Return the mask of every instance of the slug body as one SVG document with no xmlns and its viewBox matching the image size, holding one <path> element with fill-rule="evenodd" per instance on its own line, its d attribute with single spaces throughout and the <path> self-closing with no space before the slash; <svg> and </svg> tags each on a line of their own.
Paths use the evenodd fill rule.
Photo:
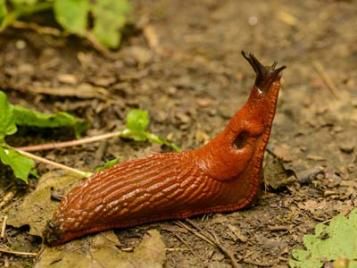
<svg viewBox="0 0 357 268">
<path fill-rule="evenodd" d="M 180 219 L 205 213 L 234 211 L 249 205 L 254 199 L 260 187 L 263 156 L 269 138 L 276 107 L 280 85 L 281 72 L 285 67 L 276 68 L 276 63 L 269 67 L 263 66 L 252 54 L 242 54 L 252 66 L 256 73 L 256 80 L 246 104 L 238 111 L 228 123 L 224 130 L 203 147 L 194 150 L 178 153 L 164 153 L 151 155 L 145 158 L 127 161 L 97 174 L 73 189 L 69 193 L 62 201 L 54 215 L 53 219 L 49 221 L 44 235 L 47 243 L 51 245 L 56 245 L 87 234 L 120 227 L 127 227 L 150 222 L 169 219 Z"/>
</svg>

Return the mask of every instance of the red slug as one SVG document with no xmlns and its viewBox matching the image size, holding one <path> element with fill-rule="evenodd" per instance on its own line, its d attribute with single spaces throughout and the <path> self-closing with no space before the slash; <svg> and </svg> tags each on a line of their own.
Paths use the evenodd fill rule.
<svg viewBox="0 0 357 268">
<path fill-rule="evenodd" d="M 181 219 L 201 214 L 216 212 L 232 212 L 247 206 L 253 201 L 259 190 L 261 181 L 263 156 L 270 134 L 272 123 L 275 113 L 280 85 L 281 72 L 285 67 L 276 68 L 276 62 L 271 66 L 263 66 L 253 55 L 242 52 L 243 56 L 253 68 L 256 74 L 256 79 L 247 102 L 233 117 L 222 132 L 201 148 L 179 153 L 159 153 L 140 159 L 130 160 L 98 173 L 69 192 L 61 202 L 52 220 L 48 222 L 44 235 L 46 242 L 50 245 L 57 245 L 84 235 L 114 228 L 123 228 L 156 221 L 172 219 Z"/>
</svg>

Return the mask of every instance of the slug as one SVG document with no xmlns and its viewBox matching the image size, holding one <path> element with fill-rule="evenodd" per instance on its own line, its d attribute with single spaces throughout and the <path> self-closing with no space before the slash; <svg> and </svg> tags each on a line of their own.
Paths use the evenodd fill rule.
<svg viewBox="0 0 357 268">
<path fill-rule="evenodd" d="M 265 149 L 270 135 L 273 119 L 275 114 L 280 85 L 281 72 L 286 66 L 276 68 L 276 62 L 271 66 L 263 66 L 254 55 L 241 52 L 245 59 L 250 63 L 256 74 L 256 78 L 248 99 L 244 105 L 230 120 L 224 130 L 205 145 L 197 149 L 178 153 L 159 153 L 140 159 L 130 160 L 116 165 L 93 176 L 69 192 L 61 202 L 52 219 L 47 224 L 44 234 L 45 242 L 50 245 L 58 245 L 85 235 L 109 229 L 129 227 L 150 222 L 173 219 L 181 219 L 201 214 L 219 212 L 232 212 L 245 207 L 253 201 L 259 191 L 262 173 L 262 163 Z"/>
</svg>

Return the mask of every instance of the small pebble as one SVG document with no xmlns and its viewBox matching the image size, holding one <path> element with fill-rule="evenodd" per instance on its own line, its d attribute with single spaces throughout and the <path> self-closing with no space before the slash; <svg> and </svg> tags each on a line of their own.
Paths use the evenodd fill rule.
<svg viewBox="0 0 357 268">
<path fill-rule="evenodd" d="M 341 152 L 348 154 L 351 154 L 354 150 L 355 145 L 351 143 L 348 143 L 344 144 L 340 144 L 339 149 L 340 147 Z"/>
<path fill-rule="evenodd" d="M 297 174 L 297 178 L 299 183 L 303 185 L 308 184 L 318 176 L 316 175 L 323 174 L 324 172 L 324 168 L 320 166 L 318 166 L 307 170 L 305 170 Z"/>
<path fill-rule="evenodd" d="M 252 26 L 253 26 L 257 25 L 258 21 L 258 17 L 256 16 L 250 16 L 248 19 L 248 24 Z"/>
<path fill-rule="evenodd" d="M 212 104 L 212 100 L 208 98 L 201 98 L 197 100 L 197 104 L 201 107 L 207 107 L 211 105 Z"/>
<path fill-rule="evenodd" d="M 17 40 L 15 44 L 15 45 L 18 50 L 22 50 L 26 48 L 26 42 L 23 40 Z"/>
<path fill-rule="evenodd" d="M 180 121 L 181 122 L 185 124 L 187 124 L 191 122 L 191 118 L 187 115 L 184 113 L 177 113 L 176 116 Z"/>
<path fill-rule="evenodd" d="M 57 80 L 62 83 L 66 84 L 70 84 L 73 85 L 78 83 L 78 80 L 74 75 L 70 74 L 60 74 L 57 76 Z"/>
<path fill-rule="evenodd" d="M 176 94 L 177 92 L 177 88 L 173 86 L 172 86 L 168 88 L 168 94 L 172 96 Z"/>
</svg>

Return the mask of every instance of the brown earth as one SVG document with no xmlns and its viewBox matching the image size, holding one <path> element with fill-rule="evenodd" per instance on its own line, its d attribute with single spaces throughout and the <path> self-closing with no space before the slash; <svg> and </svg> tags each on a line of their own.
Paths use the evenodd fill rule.
<svg viewBox="0 0 357 268">
<path fill-rule="evenodd" d="M 327 221 L 339 212 L 346 213 L 357 206 L 357 130 L 357 17 L 357 1 L 213 1 L 161 1 L 136 1 L 134 25 L 127 30 L 121 49 L 110 59 L 97 52 L 85 41 L 72 37 L 66 38 L 53 36 L 27 30 L 9 29 L 0 34 L 0 86 L 8 95 L 12 102 L 43 111 L 68 111 L 91 122 L 87 135 L 94 135 L 120 129 L 126 113 L 130 108 L 139 107 L 149 111 L 151 118 L 150 130 L 164 137 L 168 137 L 185 149 L 201 145 L 221 129 L 227 120 L 244 102 L 254 77 L 250 68 L 240 55 L 241 50 L 251 51 L 267 64 L 277 61 L 287 66 L 283 76 L 283 87 L 269 145 L 269 155 L 265 169 L 267 184 L 258 202 L 251 208 L 235 213 L 197 217 L 188 222 L 163 222 L 116 232 L 121 242 L 129 248 L 138 244 L 146 230 L 154 228 L 160 231 L 167 248 L 165 267 L 230 267 L 233 261 L 245 267 L 286 267 L 291 249 L 302 245 L 303 234 L 311 233 L 317 223 Z M 84 170 L 89 170 L 108 159 L 117 157 L 123 160 L 162 150 L 156 145 L 114 140 L 108 140 L 100 143 L 37 153 L 47 158 Z M 63 131 L 36 132 L 32 130 L 9 140 L 15 146 L 70 139 L 71 135 Z M 8 244 L 23 241 L 23 251 L 38 251 L 42 241 L 26 235 L 26 229 L 7 228 Z M 30 266 L 36 260 L 0 253 L 0 265 L 11 264 L 17 267 Z M 28 192 L 35 188 L 36 180 L 32 180 L 29 187 L 17 186 Z M 215 243 L 210 243 L 197 236 L 197 233 L 211 238 Z M 50 167 L 40 164 L 38 172 L 43 173 Z M 8 189 L 4 187 L 1 193 L 3 197 Z"/>
</svg>

